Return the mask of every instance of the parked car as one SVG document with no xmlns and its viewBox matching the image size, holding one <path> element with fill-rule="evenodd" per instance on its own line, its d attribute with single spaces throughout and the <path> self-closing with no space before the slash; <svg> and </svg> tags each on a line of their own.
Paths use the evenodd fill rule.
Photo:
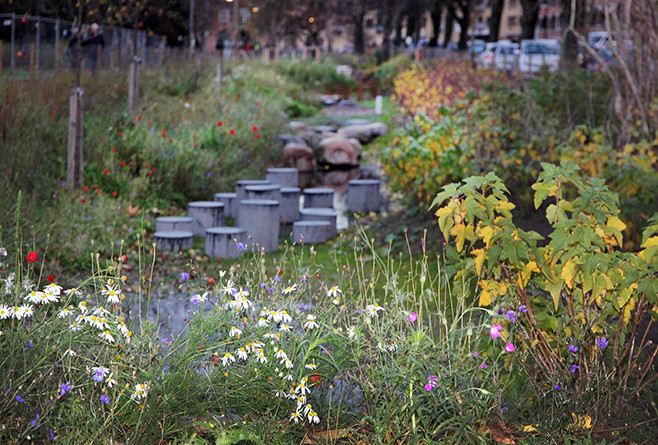
<svg viewBox="0 0 658 445">
<path fill-rule="evenodd" d="M 539 72 L 542 67 L 546 67 L 550 72 L 555 72 L 559 69 L 560 55 L 560 45 L 556 40 L 550 39 L 530 39 L 521 42 L 520 53 L 518 60 L 519 66 L 518 68 L 521 73 L 528 74 L 535 74 Z"/>
<path fill-rule="evenodd" d="M 496 69 L 502 71 L 513 71 L 515 68 L 519 46 L 520 45 L 509 40 L 499 40 L 497 43 L 493 57 L 492 66 Z"/>
<path fill-rule="evenodd" d="M 497 42 L 490 42 L 485 44 L 484 50 L 476 56 L 475 61 L 477 67 L 487 69 L 491 68 L 493 61 L 495 50 L 496 50 Z"/>
<path fill-rule="evenodd" d="M 486 42 L 484 40 L 480 39 L 476 39 L 472 41 L 470 39 L 467 43 L 469 53 L 473 53 L 476 55 L 480 54 L 484 50 L 486 46 Z"/>
</svg>

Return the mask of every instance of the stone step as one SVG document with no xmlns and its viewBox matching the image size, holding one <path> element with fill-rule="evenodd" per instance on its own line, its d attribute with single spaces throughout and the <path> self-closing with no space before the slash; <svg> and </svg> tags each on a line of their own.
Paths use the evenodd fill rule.
<svg viewBox="0 0 658 445">
<path fill-rule="evenodd" d="M 299 173 L 298 169 L 294 168 L 268 168 L 266 174 L 266 180 L 269 180 L 271 183 L 280 185 L 282 187 L 298 187 L 299 183 Z"/>
<path fill-rule="evenodd" d="M 238 207 L 238 216 L 239 226 L 245 229 L 248 238 L 247 248 L 251 250 L 258 250 L 263 249 L 267 252 L 275 252 L 278 248 L 278 243 L 280 227 L 279 214 L 279 201 L 271 200 L 240 200 Z"/>
<path fill-rule="evenodd" d="M 223 224 L 224 210 L 224 202 L 206 201 L 197 201 L 188 203 L 188 216 L 194 218 L 194 225 L 193 232 L 195 236 L 205 236 L 206 228 L 222 226 Z"/>
<path fill-rule="evenodd" d="M 214 202 L 224 202 L 224 218 L 236 218 L 237 212 L 237 194 L 233 192 L 228 192 L 226 193 L 215 193 L 214 198 Z"/>
<path fill-rule="evenodd" d="M 336 227 L 337 213 L 334 209 L 326 208 L 304 208 L 300 210 L 300 215 L 301 221 L 326 221 L 330 222 L 331 226 L 330 235 L 332 237 L 336 235 L 337 231 Z"/>
<path fill-rule="evenodd" d="M 348 210 L 352 212 L 371 212 L 369 211 L 379 212 L 381 209 L 382 200 L 380 190 L 380 185 L 381 181 L 373 179 L 355 179 L 349 181 L 347 198 L 348 204 Z"/>
<path fill-rule="evenodd" d="M 158 249 L 162 250 L 181 251 L 192 247 L 194 234 L 190 231 L 185 231 L 177 230 L 175 231 L 156 231 L 154 234 L 154 238 Z"/>
<path fill-rule="evenodd" d="M 333 208 L 334 190 L 330 188 L 316 187 L 304 189 L 303 194 L 303 198 L 304 202 L 303 204 L 304 208 Z"/>
<path fill-rule="evenodd" d="M 178 216 L 165 216 L 156 218 L 155 223 L 155 232 L 182 231 L 187 231 L 192 232 L 194 225 L 194 219 L 190 217 Z"/>
<path fill-rule="evenodd" d="M 206 230 L 205 241 L 205 254 L 211 258 L 236 258 L 241 255 L 247 242 L 246 230 L 239 227 L 213 227 Z M 240 242 L 243 246 L 238 246 Z"/>
<path fill-rule="evenodd" d="M 303 221 L 295 221 L 293 224 L 292 236 L 293 242 L 305 244 L 320 243 L 332 238 L 335 231 L 332 227 L 330 221 L 310 220 Z"/>
</svg>

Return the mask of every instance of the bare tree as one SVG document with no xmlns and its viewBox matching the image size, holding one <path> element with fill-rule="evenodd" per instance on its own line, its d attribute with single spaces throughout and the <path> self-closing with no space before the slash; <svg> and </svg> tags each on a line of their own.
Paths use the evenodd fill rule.
<svg viewBox="0 0 658 445">
<path fill-rule="evenodd" d="M 521 0 L 521 4 L 523 13 L 520 20 L 521 24 L 521 38 L 522 40 L 534 38 L 534 34 L 539 16 L 539 9 L 541 2 L 540 0 Z"/>
<path fill-rule="evenodd" d="M 490 32 L 488 41 L 495 42 L 499 40 L 499 36 L 501 20 L 503 10 L 504 6 L 504 0 L 491 0 L 491 14 L 489 26 Z"/>
</svg>

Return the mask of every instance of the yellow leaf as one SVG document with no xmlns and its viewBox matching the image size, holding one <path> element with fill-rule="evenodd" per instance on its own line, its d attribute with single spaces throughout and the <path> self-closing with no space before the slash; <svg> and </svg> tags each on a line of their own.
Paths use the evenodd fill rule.
<svg viewBox="0 0 658 445">
<path fill-rule="evenodd" d="M 560 277 L 565 281 L 565 283 L 570 289 L 573 288 L 573 281 L 575 273 L 575 264 L 569 260 L 563 266 Z"/>
<path fill-rule="evenodd" d="M 574 413 L 572 413 L 573 422 L 570 426 L 570 428 L 588 429 L 592 428 L 592 420 L 590 416 L 588 415 L 579 416 Z"/>
<path fill-rule="evenodd" d="M 621 232 L 626 229 L 626 224 L 621 221 L 617 216 L 613 216 L 609 218 L 606 225 L 617 230 Z"/>
<path fill-rule="evenodd" d="M 450 233 L 451 235 L 455 236 L 455 241 L 457 252 L 461 252 L 463 248 L 465 240 L 465 235 L 466 227 L 462 224 L 458 224 L 453 226 Z"/>
<path fill-rule="evenodd" d="M 492 298 L 490 291 L 487 289 L 483 289 L 480 296 L 479 302 L 479 306 L 487 306 L 491 304 Z"/>
<path fill-rule="evenodd" d="M 475 255 L 475 260 L 476 274 L 479 276 L 481 272 L 484 260 L 485 260 L 487 251 L 484 249 L 474 249 L 472 252 L 473 255 Z"/>
<path fill-rule="evenodd" d="M 658 246 L 658 236 L 653 236 L 646 240 L 642 245 L 643 248 L 647 248 L 655 246 Z"/>
<path fill-rule="evenodd" d="M 536 428 L 531 425 L 527 425 L 523 427 L 523 432 L 536 432 L 537 430 Z"/>
<path fill-rule="evenodd" d="M 517 283 L 520 288 L 525 288 L 529 281 L 532 272 L 541 272 L 537 265 L 535 261 L 531 261 L 525 265 L 520 275 L 517 279 Z"/>
<path fill-rule="evenodd" d="M 487 248 L 491 247 L 490 246 L 490 242 L 493 235 L 493 228 L 489 226 L 485 226 L 483 227 L 478 227 L 477 231 L 477 235 L 481 238 L 482 238 Z"/>
</svg>

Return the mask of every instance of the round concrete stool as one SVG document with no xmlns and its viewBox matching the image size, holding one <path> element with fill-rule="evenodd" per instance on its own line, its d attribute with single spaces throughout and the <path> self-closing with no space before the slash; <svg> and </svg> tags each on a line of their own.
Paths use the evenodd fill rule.
<svg viewBox="0 0 658 445">
<path fill-rule="evenodd" d="M 256 250 L 263 249 L 268 252 L 275 252 L 278 248 L 278 242 L 280 226 L 279 217 L 279 202 L 274 200 L 241 200 L 238 206 L 238 219 L 240 222 L 240 227 L 244 228 L 248 237 L 247 247 L 251 250 Z"/>
<path fill-rule="evenodd" d="M 192 232 L 193 230 L 194 222 L 193 218 L 188 217 L 174 216 L 168 216 L 164 217 L 160 217 L 156 218 L 155 223 L 155 232 L 181 231 L 185 231 Z"/>
<path fill-rule="evenodd" d="M 297 187 L 281 187 L 280 210 L 281 223 L 291 223 L 299 219 L 299 201 L 301 190 Z"/>
<path fill-rule="evenodd" d="M 333 197 L 334 193 L 333 189 L 329 188 L 322 188 L 319 187 L 315 188 L 308 188 L 303 190 L 304 196 L 304 208 L 333 208 Z"/>
<path fill-rule="evenodd" d="M 380 211 L 381 207 L 380 181 L 372 179 L 357 179 L 349 181 L 347 198 L 348 204 L 348 210 L 352 212 L 361 212 Z"/>
<path fill-rule="evenodd" d="M 298 187 L 298 180 L 299 174 L 298 169 L 294 168 L 268 168 L 266 174 L 266 179 L 270 181 L 274 184 L 277 184 L 283 187 Z"/>
<path fill-rule="evenodd" d="M 222 226 L 223 222 L 224 202 L 206 201 L 188 202 L 188 215 L 194 219 L 194 227 L 193 232 L 195 236 L 205 236 L 206 228 Z"/>
<path fill-rule="evenodd" d="M 323 242 L 331 238 L 335 234 L 335 230 L 333 230 L 329 221 L 296 221 L 293 223 L 292 238 L 294 242 L 301 243 L 316 243 Z"/>
<path fill-rule="evenodd" d="M 236 197 L 238 204 L 242 200 L 246 199 L 246 194 L 245 187 L 253 185 L 267 185 L 272 183 L 268 180 L 241 180 L 236 182 Z"/>
<path fill-rule="evenodd" d="M 235 258 L 241 255 L 247 240 L 246 230 L 238 227 L 213 227 L 206 230 L 205 241 L 205 254 L 212 258 Z M 240 247 L 238 243 L 243 244 Z"/>
<path fill-rule="evenodd" d="M 163 231 L 159 232 L 155 232 L 154 237 L 156 244 L 159 250 L 166 250 L 179 251 L 191 248 L 193 244 L 193 238 L 194 234 L 190 231 Z"/>
<path fill-rule="evenodd" d="M 224 217 L 229 218 L 236 218 L 237 212 L 237 193 L 227 192 L 229 193 L 216 193 L 214 196 L 214 202 L 224 202 Z"/>
<path fill-rule="evenodd" d="M 271 200 L 280 201 L 281 197 L 281 186 L 277 184 L 268 184 L 264 185 L 251 185 L 245 187 L 245 192 L 246 196 L 245 199 L 250 200 Z"/>
<path fill-rule="evenodd" d="M 300 210 L 300 215 L 301 221 L 326 221 L 330 222 L 331 226 L 330 236 L 333 237 L 336 233 L 337 229 L 336 228 L 337 213 L 335 210 L 327 208 L 304 208 Z"/>
</svg>

